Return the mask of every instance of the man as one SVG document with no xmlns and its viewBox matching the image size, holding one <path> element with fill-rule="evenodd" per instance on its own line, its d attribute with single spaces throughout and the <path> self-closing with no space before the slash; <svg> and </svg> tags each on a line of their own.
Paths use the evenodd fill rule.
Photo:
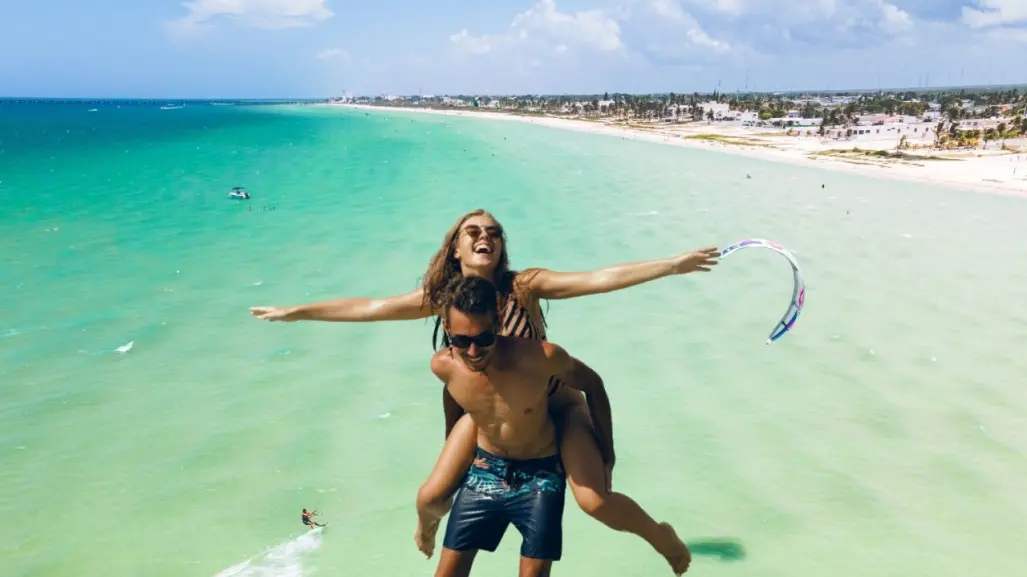
<svg viewBox="0 0 1027 577">
<path fill-rule="evenodd" d="M 319 514 L 316 510 L 310 511 L 304 508 L 302 511 L 302 523 L 312 529 L 315 527 L 323 527 L 324 525 L 317 522 L 312 519 L 312 517 Z"/>
<path fill-rule="evenodd" d="M 562 552 L 562 518 L 566 485 L 554 429 L 548 413 L 548 382 L 555 374 L 568 385 L 585 393 L 602 455 L 612 461 L 613 449 L 610 407 L 601 378 L 594 371 L 551 342 L 497 336 L 499 326 L 496 289 L 487 279 L 465 276 L 450 292 L 442 314 L 451 346 L 433 355 L 431 370 L 444 383 L 453 399 L 471 416 L 479 430 L 477 455 L 453 501 L 436 577 L 468 577 L 477 550 L 495 551 L 510 523 L 522 534 L 520 577 L 546 577 Z M 430 511 L 417 511 L 422 528 L 438 522 Z"/>
</svg>

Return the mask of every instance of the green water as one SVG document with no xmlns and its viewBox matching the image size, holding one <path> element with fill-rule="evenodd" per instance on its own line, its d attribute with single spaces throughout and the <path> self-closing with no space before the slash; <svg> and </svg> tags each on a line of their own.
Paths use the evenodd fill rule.
<svg viewBox="0 0 1027 577">
<path fill-rule="evenodd" d="M 262 323 L 248 317 L 248 306 L 290 304 L 345 295 L 387 295 L 412 289 L 454 218 L 478 206 L 493 210 L 508 231 L 513 265 L 578 270 L 760 236 L 793 248 L 807 277 L 807 305 L 794 331 L 770 347 L 763 342 L 786 305 L 792 282 L 786 263 L 770 251 L 740 251 L 708 275 L 667 279 L 618 293 L 549 304 L 549 336 L 603 373 L 612 398 L 618 453 L 615 486 L 676 527 L 697 553 L 690 574 L 722 577 L 1017 575 L 1027 528 L 1025 395 L 1027 312 L 1023 200 L 920 186 L 507 122 L 307 108 L 191 107 L 181 108 L 0 105 L 0 438 L 0 564 L 6 577 L 433 575 L 435 565 L 413 547 L 413 496 L 437 457 L 443 431 L 439 387 L 429 371 L 431 327 L 423 322 L 368 325 Z M 587 517 L 568 499 L 560 575 L 669 576 L 666 564 L 635 537 L 610 531 Z M 478 556 L 476 575 L 512 574 L 520 538 L 511 529 L 497 554 Z M 331 525 L 324 533 L 300 536 L 299 509 L 317 507 Z M 254 195 L 250 202 L 229 201 L 225 192 L 240 184 Z"/>
</svg>

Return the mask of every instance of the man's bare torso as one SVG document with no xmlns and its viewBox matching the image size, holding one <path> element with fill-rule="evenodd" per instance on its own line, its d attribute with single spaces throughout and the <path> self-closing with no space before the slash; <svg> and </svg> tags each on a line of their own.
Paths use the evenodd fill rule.
<svg viewBox="0 0 1027 577">
<path fill-rule="evenodd" d="M 521 460 L 550 456 L 557 452 L 554 427 L 549 416 L 547 387 L 550 375 L 545 372 L 546 359 L 542 342 L 523 339 L 501 338 L 492 361 L 486 370 L 480 373 L 472 370 L 458 357 L 447 350 L 440 351 L 433 362 L 445 365 L 446 385 L 451 395 L 472 418 L 479 430 L 478 444 L 485 450 L 498 456 Z"/>
</svg>

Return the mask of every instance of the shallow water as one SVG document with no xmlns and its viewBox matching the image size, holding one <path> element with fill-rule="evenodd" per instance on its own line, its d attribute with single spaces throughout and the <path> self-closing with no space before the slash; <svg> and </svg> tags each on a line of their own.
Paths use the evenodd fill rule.
<svg viewBox="0 0 1027 577">
<path fill-rule="evenodd" d="M 697 554 L 691 573 L 722 576 L 1013 575 L 1023 562 L 1019 535 L 1027 534 L 1025 398 L 1017 386 L 1026 372 L 1027 302 L 1022 297 L 1027 249 L 1017 233 L 1027 214 L 1024 200 L 906 184 L 724 155 L 503 122 L 303 108 L 190 107 L 168 111 L 121 107 L 90 114 L 71 108 L 16 109 L 0 108 L 0 255 L 7 266 L 0 270 L 0 451 L 0 562 L 11 576 L 431 575 L 435 567 L 413 548 L 413 496 L 437 457 L 443 430 L 438 384 L 429 372 L 431 325 L 421 322 L 366 325 L 260 323 L 247 317 L 249 305 L 295 303 L 346 295 L 382 295 L 411 290 L 455 217 L 480 205 L 494 211 L 508 231 L 513 266 L 579 270 L 761 236 L 783 243 L 799 257 L 808 284 L 806 308 L 794 331 L 769 347 L 763 342 L 786 305 L 792 281 L 785 261 L 769 251 L 745 250 L 725 259 L 714 273 L 666 279 L 618 293 L 548 304 L 549 337 L 601 371 L 613 401 L 618 457 L 615 486 L 676 527 Z M 562 575 L 650 576 L 668 570 L 640 539 L 610 531 L 587 517 L 568 498 Z M 479 556 L 477 574 L 500 574 L 515 565 L 519 538 L 511 529 L 497 554 Z M 301 535 L 300 508 L 319 508 L 331 526 L 321 535 Z M 227 189 L 246 185 L 254 200 L 228 201 Z"/>
</svg>

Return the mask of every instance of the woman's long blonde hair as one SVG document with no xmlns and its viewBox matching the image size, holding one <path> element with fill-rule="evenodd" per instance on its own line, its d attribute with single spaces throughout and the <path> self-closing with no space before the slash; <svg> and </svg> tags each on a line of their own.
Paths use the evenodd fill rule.
<svg viewBox="0 0 1027 577">
<path fill-rule="evenodd" d="M 516 273 L 510 270 L 507 248 L 508 242 L 502 226 L 492 214 L 483 209 L 477 209 L 460 217 L 445 235 L 441 247 L 432 257 L 422 281 L 423 293 L 423 306 L 436 314 L 435 328 L 433 336 L 433 347 L 437 344 L 442 319 L 440 314 L 445 301 L 446 291 L 463 277 L 459 261 L 454 256 L 456 240 L 464 223 L 470 218 L 476 216 L 487 216 L 499 225 L 502 247 L 499 259 L 491 280 L 495 284 L 497 291 L 503 298 L 507 298 L 513 290 L 513 283 Z M 448 337 L 443 333 L 441 346 L 448 346 Z"/>
</svg>

